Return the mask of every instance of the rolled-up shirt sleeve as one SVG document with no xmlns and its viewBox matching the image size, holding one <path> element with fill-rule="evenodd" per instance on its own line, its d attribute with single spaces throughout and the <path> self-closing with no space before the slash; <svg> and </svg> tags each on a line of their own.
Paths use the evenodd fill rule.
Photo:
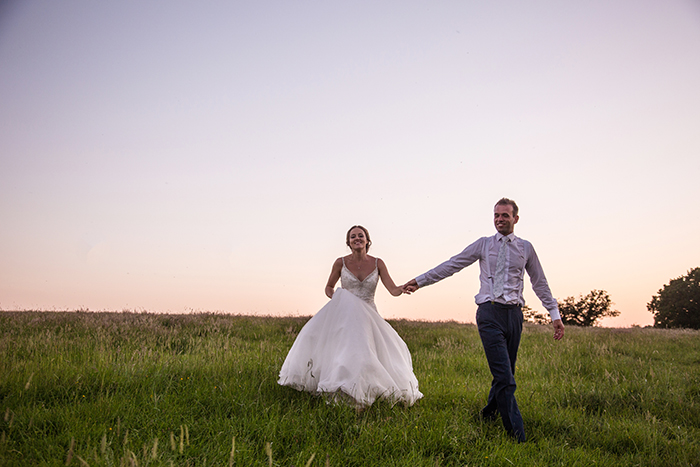
<svg viewBox="0 0 700 467">
<path fill-rule="evenodd" d="M 425 273 L 415 278 L 419 287 L 422 287 L 433 284 L 441 280 L 451 276 L 477 261 L 480 257 L 482 249 L 483 243 L 487 238 L 483 237 L 466 247 L 463 251 Z"/>
</svg>

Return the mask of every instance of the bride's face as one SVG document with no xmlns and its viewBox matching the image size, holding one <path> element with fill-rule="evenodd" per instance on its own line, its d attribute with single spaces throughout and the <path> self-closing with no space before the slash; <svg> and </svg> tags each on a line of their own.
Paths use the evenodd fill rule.
<svg viewBox="0 0 700 467">
<path fill-rule="evenodd" d="M 349 238 L 349 245 L 352 250 L 360 250 L 364 251 L 366 249 L 367 241 L 365 234 L 363 230 L 359 228 L 355 228 L 350 231 Z"/>
</svg>

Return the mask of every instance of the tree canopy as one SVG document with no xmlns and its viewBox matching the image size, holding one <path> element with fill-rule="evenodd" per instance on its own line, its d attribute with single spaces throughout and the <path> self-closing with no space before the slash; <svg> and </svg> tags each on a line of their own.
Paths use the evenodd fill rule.
<svg viewBox="0 0 700 467">
<path fill-rule="evenodd" d="M 538 324 L 548 324 L 550 320 L 549 316 L 541 312 L 534 310 L 526 304 L 522 306 L 522 311 L 525 322 L 526 321 Z"/>
<path fill-rule="evenodd" d="M 665 328 L 685 328 L 700 329 L 700 266 L 688 271 L 687 275 L 671 280 L 669 284 L 663 286 L 647 305 L 647 309 L 654 314 L 654 327 Z"/>
<path fill-rule="evenodd" d="M 578 299 L 571 297 L 567 297 L 562 301 L 558 301 L 559 310 L 564 324 L 582 326 L 594 326 L 598 320 L 607 317 L 614 317 L 619 316 L 620 312 L 611 308 L 613 303 L 607 291 L 603 290 L 593 290 L 585 296 L 579 295 Z"/>
</svg>

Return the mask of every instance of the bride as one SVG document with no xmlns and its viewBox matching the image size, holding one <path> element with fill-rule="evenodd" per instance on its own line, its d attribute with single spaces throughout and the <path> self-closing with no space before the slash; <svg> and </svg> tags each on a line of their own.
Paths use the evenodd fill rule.
<svg viewBox="0 0 700 467">
<path fill-rule="evenodd" d="M 423 396 L 418 388 L 418 382 L 413 372 L 411 355 L 405 343 L 391 326 L 378 314 L 374 301 L 374 295 L 379 279 L 393 296 L 401 295 L 402 289 L 395 285 L 384 262 L 380 259 L 367 255 L 371 242 L 368 231 L 363 226 L 354 226 L 346 233 L 346 243 L 352 251 L 350 255 L 339 258 L 334 262 L 325 291 L 330 300 L 301 330 L 287 356 L 280 372 L 278 383 L 302 391 L 327 395 L 332 400 L 345 400 L 359 407 L 369 406 L 378 398 L 384 398 L 393 403 L 401 402 L 411 406 Z M 339 278 L 343 287 L 333 291 Z"/>
</svg>

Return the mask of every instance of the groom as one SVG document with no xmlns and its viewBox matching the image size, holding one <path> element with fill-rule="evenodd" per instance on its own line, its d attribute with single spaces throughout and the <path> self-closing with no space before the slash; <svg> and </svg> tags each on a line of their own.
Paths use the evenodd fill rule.
<svg viewBox="0 0 700 467">
<path fill-rule="evenodd" d="M 515 202 L 507 198 L 501 198 L 494 207 L 494 223 L 497 233 L 493 236 L 480 238 L 468 246 L 460 253 L 402 286 L 404 293 L 411 293 L 422 287 L 435 283 L 452 275 L 478 260 L 480 267 L 480 289 L 475 298 L 478 305 L 476 316 L 478 329 L 493 379 L 487 404 L 480 412 L 483 419 L 495 420 L 499 412 L 505 428 L 518 442 L 526 441 L 523 422 L 514 394 L 516 387 L 514 378 L 516 358 L 521 336 L 523 319 L 522 315 L 524 272 L 528 273 L 534 291 L 549 313 L 553 323 L 555 340 L 560 340 L 564 334 L 564 328 L 558 309 L 557 301 L 553 298 L 542 268 L 531 243 L 514 235 L 514 225 L 519 221 L 518 208 Z"/>
</svg>

